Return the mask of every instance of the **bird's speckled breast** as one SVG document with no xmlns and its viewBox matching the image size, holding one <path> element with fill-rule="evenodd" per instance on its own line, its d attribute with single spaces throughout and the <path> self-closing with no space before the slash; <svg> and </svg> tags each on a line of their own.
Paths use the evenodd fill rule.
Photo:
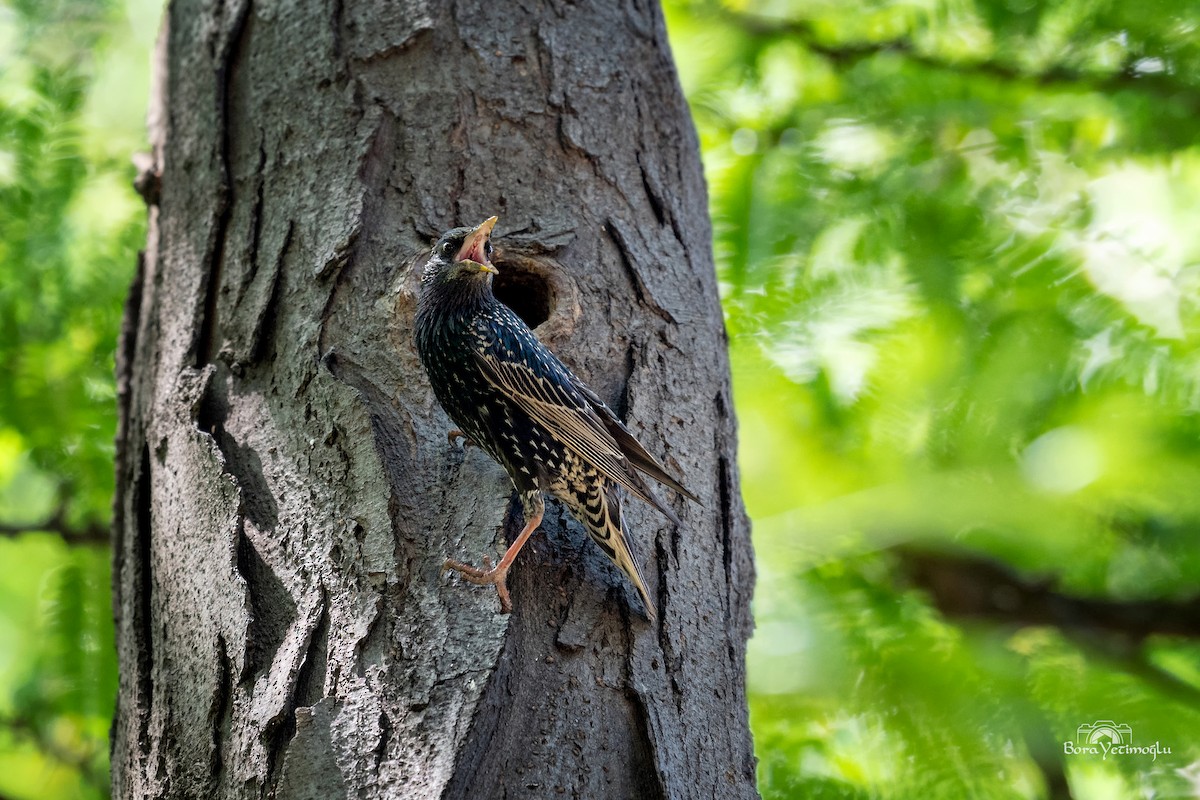
<svg viewBox="0 0 1200 800">
<path fill-rule="evenodd" d="M 550 455 L 561 448 L 486 378 L 479 366 L 478 357 L 489 353 L 511 358 L 515 355 L 536 356 L 539 348 L 528 328 L 506 307 L 495 301 L 480 308 L 455 310 L 418 328 L 417 346 L 438 400 L 455 424 L 506 469 L 520 492 L 538 488 L 555 489 L 546 483 L 546 466 L 559 460 Z"/>
</svg>

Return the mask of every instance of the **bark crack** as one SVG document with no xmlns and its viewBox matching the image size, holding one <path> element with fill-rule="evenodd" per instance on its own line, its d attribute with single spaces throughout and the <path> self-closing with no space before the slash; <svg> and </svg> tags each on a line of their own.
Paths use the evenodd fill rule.
<svg viewBox="0 0 1200 800">
<path fill-rule="evenodd" d="M 660 766 L 657 744 L 651 728 L 649 710 L 644 697 L 639 691 L 629 688 L 623 693 L 631 708 L 631 713 L 634 719 L 636 740 L 632 744 L 632 763 L 629 771 L 641 782 L 639 798 L 646 800 L 667 800 L 669 795 Z"/>
<path fill-rule="evenodd" d="M 150 447 L 143 446 L 134 496 L 134 506 L 136 510 L 136 543 L 138 563 L 133 591 L 139 602 L 135 614 L 135 627 L 137 631 L 138 697 L 136 702 L 139 728 L 139 743 L 143 758 L 149 756 L 152 740 L 149 730 L 154 701 L 154 651 L 153 606 L 154 582 L 152 540 L 152 494 Z"/>
<path fill-rule="evenodd" d="M 260 127 L 259 132 L 259 156 L 255 172 L 255 193 L 254 202 L 250 212 L 251 228 L 248 265 L 239 288 L 238 302 L 240 302 L 246 290 L 253 281 L 257 274 L 259 266 L 259 254 L 262 226 L 264 195 L 266 155 L 265 142 L 265 133 Z"/>
<path fill-rule="evenodd" d="M 643 150 L 640 145 L 635 155 L 645 193 L 660 227 L 664 224 L 668 224 L 680 249 L 681 254 L 691 262 L 691 249 L 685 246 L 687 241 L 674 209 L 669 207 L 669 198 L 664 197 L 664 193 L 657 189 L 651 179 L 642 157 Z M 635 102 L 639 131 L 645 133 L 647 117 L 654 124 L 659 124 L 662 114 L 643 114 L 642 101 L 640 97 Z M 668 59 L 666 67 L 673 72 L 673 66 Z M 644 143 L 646 137 L 642 136 L 640 142 Z"/>
<path fill-rule="evenodd" d="M 328 659 L 328 650 L 330 626 L 329 599 L 326 587 L 323 582 L 320 587 L 319 613 L 316 625 L 310 633 L 305 648 L 305 654 L 296 678 L 295 701 L 294 706 L 312 707 L 325 696 L 325 682 Z"/>
<path fill-rule="evenodd" d="M 244 523 L 239 530 L 236 558 L 237 571 L 244 581 L 249 603 L 250 618 L 246 633 L 246 654 L 239 681 L 244 684 L 270 668 L 289 631 L 297 620 L 297 605 L 278 576 L 266 562 L 246 534 Z"/>
<path fill-rule="evenodd" d="M 126 540 L 126 485 L 134 479 L 134 465 L 130 464 L 130 443 L 136 440 L 131 428 L 135 412 L 133 397 L 133 366 L 136 360 L 146 266 L 145 251 L 139 251 L 136 271 L 123 310 L 122 322 L 116 354 L 116 386 L 119 416 L 116 437 L 115 473 L 119 490 L 114 494 L 112 523 L 113 571 L 113 604 L 118 614 L 123 607 L 124 582 L 121 578 L 127 563 Z M 132 496 L 132 503 L 137 504 L 137 498 Z"/>
<path fill-rule="evenodd" d="M 379 732 L 379 738 L 376 746 L 373 752 L 374 760 L 373 766 L 375 774 L 378 774 L 380 767 L 386 756 L 393 732 L 393 726 L 389 717 L 385 710 L 380 710 L 378 718 Z"/>
<path fill-rule="evenodd" d="M 331 30 L 332 48 L 334 60 L 340 63 L 344 62 L 343 28 L 344 12 L 344 0 L 333 0 L 331 12 Z"/>
<path fill-rule="evenodd" d="M 306 622 L 307 626 L 300 650 L 303 654 L 298 663 L 294 662 L 290 665 L 283 706 L 263 726 L 260 736 L 266 755 L 266 778 L 261 787 L 261 797 L 274 798 L 286 763 L 286 753 L 297 732 L 297 709 L 303 705 L 316 706 L 324 697 L 324 674 L 328 661 L 327 651 L 330 622 L 328 593 L 323 583 L 317 607 L 308 609 Z M 317 680 L 318 672 L 321 676 L 319 689 Z"/>
<path fill-rule="evenodd" d="M 637 364 L 638 346 L 631 340 L 625 348 L 624 359 L 624 373 L 621 391 L 613 407 L 613 411 L 621 420 L 627 420 L 632 389 L 633 377 Z"/>
<path fill-rule="evenodd" d="M 660 227 L 665 224 L 665 217 L 663 204 L 654 188 L 651 185 L 649 177 L 641 159 L 640 151 L 637 155 L 637 160 L 643 188 L 650 205 L 652 211 Z"/>
<path fill-rule="evenodd" d="M 458 751 L 452 774 L 445 785 L 441 800 L 478 797 L 478 775 L 486 770 L 485 764 L 494 754 L 492 744 L 497 732 L 508 726 L 513 714 L 511 700 L 515 692 L 510 683 L 514 678 L 512 666 L 519 656 L 517 637 L 510 636 L 505 639 L 500 656 L 471 718 L 468 730 Z"/>
<path fill-rule="evenodd" d="M 660 536 L 656 539 L 657 555 L 656 561 L 659 575 L 658 588 L 658 601 L 659 611 L 656 631 L 659 648 L 663 656 L 663 668 L 671 688 L 677 710 L 682 708 L 684 699 L 681 685 L 678 680 L 683 661 L 682 656 L 678 653 L 667 626 L 667 616 L 666 609 L 669 598 L 668 583 L 668 567 L 672 562 Z M 676 539 L 679 526 L 671 526 L 673 530 L 672 544 L 676 544 Z M 678 555 L 676 551 L 674 560 L 677 564 Z"/>
<path fill-rule="evenodd" d="M 221 132 L 218 157 L 221 176 L 216 199 L 217 210 L 215 227 L 209 241 L 206 260 L 210 267 L 205 272 L 201 318 L 197 330 L 197 337 L 192 346 L 193 366 L 200 368 L 213 361 L 215 341 L 218 334 L 217 317 L 229 223 L 232 217 L 235 197 L 235 186 L 231 167 L 232 129 L 230 122 L 230 98 L 232 94 L 234 77 L 241 55 L 246 49 L 252 0 L 246 0 L 235 9 L 233 21 L 220 53 L 216 57 L 216 126 Z"/>
<path fill-rule="evenodd" d="M 616 248 L 622 268 L 627 277 L 639 304 L 667 322 L 675 323 L 676 321 L 672 314 L 664 308 L 655 300 L 637 268 L 622 224 L 612 217 L 608 217 L 604 228 Z"/>
<path fill-rule="evenodd" d="M 261 456 L 249 445 L 240 444 L 225 428 L 230 412 L 229 381 L 227 368 L 221 365 L 209 374 L 196 411 L 196 427 L 211 437 L 221 456 L 223 469 L 235 482 L 239 490 L 242 510 L 246 518 L 260 531 L 269 531 L 277 528 L 279 515 L 278 504 L 267 482 Z"/>
<path fill-rule="evenodd" d="M 260 789 L 260 798 L 275 798 L 284 762 L 284 754 L 296 731 L 296 718 L 294 705 L 290 705 L 285 711 L 274 716 L 264 724 L 260 738 L 264 745 L 266 753 L 266 778 Z"/>
<path fill-rule="evenodd" d="M 251 335 L 250 350 L 250 360 L 253 364 L 263 362 L 274 339 L 278 312 L 283 292 L 284 280 L 283 267 L 286 256 L 292 244 L 295 227 L 294 221 L 290 221 L 272 271 L 271 284 L 268 299 L 261 314 L 255 324 Z"/>
<path fill-rule="evenodd" d="M 723 594 L 725 610 L 726 629 L 730 631 L 732 612 L 732 595 L 740 590 L 734 582 L 735 578 L 733 571 L 733 533 L 731 479 L 729 459 L 725 456 L 721 456 L 718 461 L 718 490 L 719 494 L 722 559 L 726 590 Z"/>
<path fill-rule="evenodd" d="M 224 765 L 222 738 L 228 724 L 233 690 L 232 679 L 232 666 L 224 633 L 217 635 L 217 664 L 218 668 L 215 692 L 210 706 L 209 719 L 212 730 L 212 745 L 209 770 L 210 796 L 217 796 Z"/>
</svg>

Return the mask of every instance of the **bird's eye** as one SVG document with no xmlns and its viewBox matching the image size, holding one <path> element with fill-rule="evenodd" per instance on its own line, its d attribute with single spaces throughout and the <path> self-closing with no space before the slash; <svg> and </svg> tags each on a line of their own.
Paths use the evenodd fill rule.
<svg viewBox="0 0 1200 800">
<path fill-rule="evenodd" d="M 440 250 L 443 255 L 450 255 L 453 251 L 454 247 L 453 242 L 447 241 L 440 246 Z"/>
<path fill-rule="evenodd" d="M 487 241 L 484 246 L 484 251 L 485 257 L 490 259 L 491 255 L 493 251 L 493 246 L 491 242 Z"/>
</svg>

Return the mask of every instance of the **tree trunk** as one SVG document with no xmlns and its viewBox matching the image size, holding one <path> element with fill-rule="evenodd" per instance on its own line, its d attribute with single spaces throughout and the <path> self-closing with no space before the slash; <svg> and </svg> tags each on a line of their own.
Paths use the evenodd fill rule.
<svg viewBox="0 0 1200 800">
<path fill-rule="evenodd" d="M 744 657 L 753 575 L 748 526 L 739 494 L 728 366 L 697 143 L 672 65 L 661 12 L 649 2 L 436 3 L 345 0 L 285 6 L 263 0 L 174 0 L 160 44 L 151 125 L 160 188 L 152 193 L 150 242 L 130 298 L 118 366 L 121 410 L 114 578 L 122 681 L 112 750 L 116 797 L 754 798 L 754 766 L 744 694 Z M 643 503 L 627 502 L 627 520 L 661 613 L 655 625 L 640 616 L 628 584 L 556 502 L 509 577 L 516 611 L 501 616 L 494 592 L 439 574 L 445 557 L 477 561 L 520 527 L 520 514 L 504 471 L 477 450 L 453 447 L 411 341 L 417 281 L 431 235 L 499 213 L 497 290 L 704 502 L 703 507 L 668 498 L 685 522 L 677 529 Z"/>
</svg>

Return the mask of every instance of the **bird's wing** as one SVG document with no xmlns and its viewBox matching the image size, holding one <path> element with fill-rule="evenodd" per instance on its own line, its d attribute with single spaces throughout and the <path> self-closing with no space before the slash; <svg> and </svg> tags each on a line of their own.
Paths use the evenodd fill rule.
<svg viewBox="0 0 1200 800">
<path fill-rule="evenodd" d="M 699 499 L 666 471 L 665 467 L 647 451 L 609 407 L 573 373 L 571 377 L 574 388 L 584 397 L 598 416 L 615 442 L 631 465 L 660 483 L 683 495 L 694 502 L 700 503 Z"/>
<path fill-rule="evenodd" d="M 572 377 L 566 368 L 552 362 L 543 361 L 542 375 L 525 362 L 500 358 L 496 353 L 476 350 L 475 358 L 485 378 L 561 442 L 573 450 L 606 477 L 657 508 L 674 521 L 678 519 L 669 507 L 652 495 L 638 475 L 634 472 L 617 442 L 587 400 L 574 389 Z"/>
</svg>

